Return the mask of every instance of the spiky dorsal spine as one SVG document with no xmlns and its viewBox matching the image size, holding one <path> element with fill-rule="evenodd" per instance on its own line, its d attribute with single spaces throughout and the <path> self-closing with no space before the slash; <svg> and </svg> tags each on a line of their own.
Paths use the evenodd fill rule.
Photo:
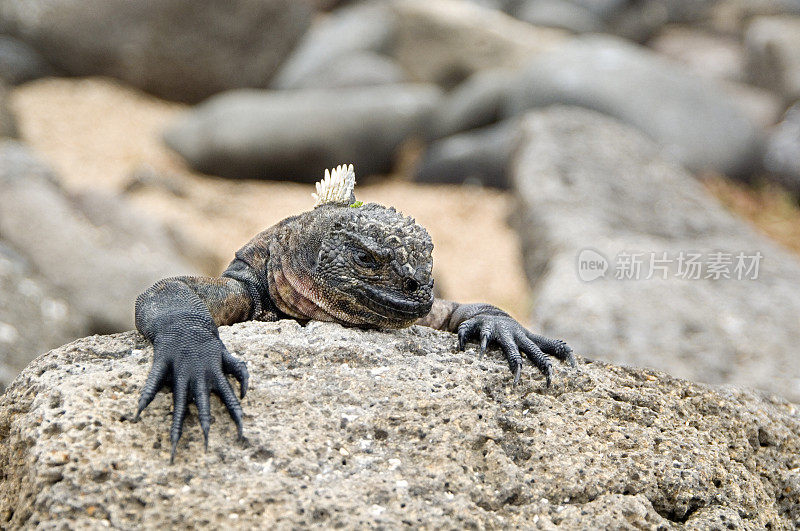
<svg viewBox="0 0 800 531">
<path fill-rule="evenodd" d="M 312 196 L 315 200 L 315 207 L 327 204 L 334 204 L 347 206 L 355 202 L 354 192 L 355 180 L 354 166 L 350 165 L 340 165 L 331 171 L 326 168 L 324 178 L 320 181 L 316 183 L 316 193 L 312 193 Z"/>
</svg>

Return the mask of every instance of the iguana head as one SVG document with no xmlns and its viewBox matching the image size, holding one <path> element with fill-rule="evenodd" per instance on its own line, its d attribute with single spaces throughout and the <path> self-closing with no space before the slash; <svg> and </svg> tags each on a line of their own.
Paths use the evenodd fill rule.
<svg viewBox="0 0 800 531">
<path fill-rule="evenodd" d="M 412 218 L 404 216 L 394 209 L 373 203 L 365 204 L 357 203 L 353 194 L 354 177 L 352 166 L 347 168 L 340 166 L 317 186 L 317 206 L 308 215 L 307 234 L 314 235 L 308 249 L 317 256 L 310 257 L 312 281 L 319 293 L 313 302 L 338 320 L 354 325 L 397 328 L 408 326 L 429 312 L 433 303 L 432 254 L 433 246 L 429 233 Z M 343 188 L 331 189 L 331 183 L 338 184 Z"/>
<path fill-rule="evenodd" d="M 403 216 L 394 209 L 371 203 L 356 208 L 327 206 L 316 209 L 327 218 L 329 228 L 321 239 L 313 274 L 317 284 L 325 287 L 326 292 L 319 305 L 340 319 L 352 324 L 398 328 L 408 326 L 429 312 L 433 302 L 432 255 L 433 245 L 427 231 L 411 218 Z"/>
</svg>

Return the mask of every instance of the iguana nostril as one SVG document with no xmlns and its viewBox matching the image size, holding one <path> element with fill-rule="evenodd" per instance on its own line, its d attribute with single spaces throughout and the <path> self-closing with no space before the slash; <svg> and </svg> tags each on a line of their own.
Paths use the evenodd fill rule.
<svg viewBox="0 0 800 531">
<path fill-rule="evenodd" d="M 403 283 L 403 287 L 404 291 L 410 293 L 416 291 L 419 287 L 419 283 L 412 278 L 406 278 Z"/>
</svg>

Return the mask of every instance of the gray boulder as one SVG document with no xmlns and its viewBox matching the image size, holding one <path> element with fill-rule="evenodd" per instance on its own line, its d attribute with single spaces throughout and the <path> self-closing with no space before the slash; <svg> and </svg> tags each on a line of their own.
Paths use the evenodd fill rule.
<svg viewBox="0 0 800 531">
<path fill-rule="evenodd" d="M 796 363 L 800 332 L 795 323 L 800 312 L 800 262 L 715 202 L 692 176 L 660 156 L 658 148 L 638 132 L 604 116 L 583 109 L 554 107 L 525 117 L 520 147 L 511 168 L 511 179 L 521 204 L 516 223 L 522 242 L 525 268 L 534 292 L 534 322 L 547 334 L 567 338 L 579 352 L 589 352 L 601 359 L 662 369 L 679 376 L 714 383 L 746 384 L 773 391 L 795 401 L 800 400 L 800 366 Z"/>
<path fill-rule="evenodd" d="M 397 62 L 390 57 L 367 51 L 363 51 L 341 56 L 336 58 L 303 78 L 294 88 L 301 89 L 323 89 L 398 84 L 406 82 L 406 75 Z"/>
<path fill-rule="evenodd" d="M 729 34 L 741 38 L 747 30 L 749 25 L 756 17 L 763 16 L 788 15 L 800 15 L 800 3 L 796 0 L 716 0 L 705 23 L 715 32 L 721 34 Z"/>
<path fill-rule="evenodd" d="M 199 171 L 230 178 L 263 178 L 277 180 L 289 179 L 310 182 L 318 181 L 325 169 L 340 163 L 353 163 L 361 175 L 391 171 L 395 152 L 403 141 L 426 130 L 432 113 L 441 98 L 439 90 L 431 85 L 390 85 L 347 89 L 274 92 L 249 90 L 234 91 L 217 96 L 196 107 L 182 120 L 164 133 L 167 145 L 184 157 L 192 167 Z"/>
<path fill-rule="evenodd" d="M 800 492 L 800 419 L 796 405 L 745 390 L 713 388 L 680 380 L 659 372 L 581 360 L 576 370 L 559 365 L 551 389 L 530 370 L 516 389 L 510 385 L 507 364 L 493 353 L 481 360 L 474 347 L 459 353 L 455 335 L 418 327 L 396 331 L 362 331 L 328 323 L 281 321 L 274 323 L 246 323 L 220 329 L 221 339 L 249 364 L 251 388 L 243 402 L 246 440 L 235 443 L 235 427 L 217 398 L 211 398 L 213 425 L 207 453 L 195 415 L 190 414 L 174 465 L 168 466 L 170 395 L 160 393 L 136 423 L 131 420 L 152 359 L 152 348 L 135 332 L 83 339 L 40 357 L 19 376 L 0 399 L 0 517 L 8 527 L 231 528 L 475 528 L 700 529 L 736 527 L 786 529 L 800 524 L 797 496 Z"/>
<path fill-rule="evenodd" d="M 778 16 L 776 17 L 758 17 L 749 25 L 744 38 L 747 55 L 747 64 L 751 82 L 781 94 L 787 103 L 800 99 L 800 16 Z"/>
<path fill-rule="evenodd" d="M 800 196 L 800 101 L 788 110 L 782 122 L 775 127 L 768 139 L 764 159 L 764 166 L 773 178 L 797 196 Z"/>
<path fill-rule="evenodd" d="M 513 14 L 516 18 L 535 25 L 559 28 L 576 33 L 599 32 L 604 30 L 604 21 L 589 9 L 569 0 L 524 0 L 513 10 Z"/>
<path fill-rule="evenodd" d="M 743 44 L 733 36 L 716 34 L 709 31 L 687 26 L 676 26 L 672 25 L 664 28 L 652 39 L 648 42 L 648 46 L 660 54 L 691 69 L 693 73 L 704 77 L 741 82 L 746 81 L 745 53 Z"/>
<path fill-rule="evenodd" d="M 33 271 L 25 259 L 9 247 L 0 242 L 0 393 L 33 358 L 52 349 L 88 333 L 87 320 L 64 300 L 59 291 Z"/>
<path fill-rule="evenodd" d="M 503 119 L 506 101 L 516 78 L 516 71 L 507 69 L 492 69 L 476 72 L 452 91 L 447 94 L 441 105 L 437 106 L 432 119 L 432 124 L 428 137 L 435 139 L 445 137 L 468 130 L 488 125 Z"/>
<path fill-rule="evenodd" d="M 15 85 L 52 74 L 53 70 L 38 52 L 23 42 L 7 35 L 0 35 L 0 79 L 11 85 Z"/>
<path fill-rule="evenodd" d="M 359 52 L 372 52 L 383 53 L 390 49 L 394 37 L 395 27 L 394 14 L 387 3 L 371 1 L 340 8 L 315 23 L 292 52 L 272 81 L 270 87 L 279 89 L 311 88 L 308 78 L 318 77 L 320 71 L 328 71 L 332 63 Z"/>
<path fill-rule="evenodd" d="M 529 63 L 510 97 L 507 113 L 516 115 L 529 108 L 556 104 L 577 105 L 602 112 L 636 127 L 660 144 L 670 156 L 695 171 L 713 170 L 730 175 L 749 174 L 758 163 L 761 138 L 759 129 L 730 101 L 723 90 L 710 80 L 703 80 L 674 64 L 641 47 L 608 37 L 589 36 L 577 38 L 555 51 L 539 56 Z"/>
<path fill-rule="evenodd" d="M 397 15 L 397 32 L 393 52 L 400 64 L 413 80 L 437 83 L 448 88 L 454 87 L 477 71 L 493 68 L 517 68 L 528 62 L 531 57 L 557 46 L 569 36 L 567 32 L 554 28 L 538 27 L 515 19 L 499 11 L 480 6 L 466 1 L 452 0 L 400 0 L 391 3 Z"/>
<path fill-rule="evenodd" d="M 204 2 L 201 9 L 193 0 L 159 0 L 147 2 L 132 2 L 125 0 L 28 1 L 0 0 L 0 30 L 13 35 L 35 48 L 54 66 L 72 75 L 104 75 L 121 79 L 134 86 L 166 98 L 195 102 L 221 91 L 242 87 L 264 87 L 310 24 L 312 9 L 311 3 L 291 0 L 215 0 Z"/>
<path fill-rule="evenodd" d="M 137 295 L 159 279 L 179 274 L 193 274 L 193 268 L 181 259 L 178 252 L 164 239 L 148 240 L 148 221 L 121 210 L 119 204 L 115 214 L 130 224 L 128 234 L 109 223 L 94 224 L 61 189 L 50 169 L 21 144 L 11 141 L 0 142 L 0 214 L 0 236 L 30 261 L 31 266 L 57 288 L 59 293 L 78 313 L 87 317 L 89 329 L 94 332 L 126 330 L 133 327 L 133 305 Z"/>
<path fill-rule="evenodd" d="M 0 77 L 0 138 L 7 137 L 14 138 L 18 136 L 17 126 L 15 117 L 11 111 L 9 103 L 9 91 Z"/>
<path fill-rule="evenodd" d="M 614 6 L 606 12 L 607 16 L 606 24 L 610 32 L 629 40 L 642 43 L 646 42 L 667 24 L 674 23 L 688 23 L 695 24 L 705 21 L 713 7 L 720 0 L 638 0 L 634 1 L 613 2 Z M 582 5 L 593 0 L 578 0 Z"/>
<path fill-rule="evenodd" d="M 502 189 L 508 188 L 507 167 L 516 146 L 516 138 L 518 134 L 518 124 L 516 119 L 509 119 L 494 125 L 447 137 L 430 144 L 426 149 L 414 172 L 414 177 L 417 182 L 454 184 L 461 183 L 477 184 Z"/>
<path fill-rule="evenodd" d="M 725 92 L 732 103 L 754 124 L 763 131 L 766 131 L 779 122 L 785 110 L 785 106 L 781 97 L 770 91 L 749 84 L 734 82 L 721 82 L 720 86 Z"/>
</svg>

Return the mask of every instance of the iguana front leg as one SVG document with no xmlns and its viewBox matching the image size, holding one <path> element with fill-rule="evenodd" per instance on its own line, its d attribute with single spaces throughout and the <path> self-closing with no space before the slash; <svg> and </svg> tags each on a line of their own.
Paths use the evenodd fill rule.
<svg viewBox="0 0 800 531">
<path fill-rule="evenodd" d="M 249 375 L 245 363 L 232 356 L 219 338 L 218 326 L 243 321 L 250 317 L 253 302 L 244 284 L 231 278 L 175 277 L 159 281 L 136 299 L 136 327 L 154 345 L 154 358 L 152 367 L 140 396 L 136 419 L 164 385 L 172 384 L 174 409 L 170 434 L 172 463 L 181 433 L 188 403 L 192 399 L 196 405 L 206 447 L 211 420 L 209 398 L 211 390 L 219 395 L 236 424 L 240 438 L 242 433 L 242 407 L 225 375 L 230 373 L 240 382 L 242 398 L 247 391 Z"/>
<path fill-rule="evenodd" d="M 514 377 L 514 385 L 519 381 L 522 363 L 521 351 L 545 375 L 547 386 L 551 385 L 552 369 L 549 355 L 574 366 L 575 360 L 572 350 L 564 341 L 548 338 L 532 333 L 505 312 L 494 306 L 487 304 L 462 304 L 441 299 L 435 299 L 433 306 L 428 315 L 418 320 L 418 324 L 458 334 L 459 348 L 463 350 L 468 340 L 479 337 L 481 356 L 485 354 L 487 346 L 492 342 L 500 346 L 507 360 Z"/>
</svg>

